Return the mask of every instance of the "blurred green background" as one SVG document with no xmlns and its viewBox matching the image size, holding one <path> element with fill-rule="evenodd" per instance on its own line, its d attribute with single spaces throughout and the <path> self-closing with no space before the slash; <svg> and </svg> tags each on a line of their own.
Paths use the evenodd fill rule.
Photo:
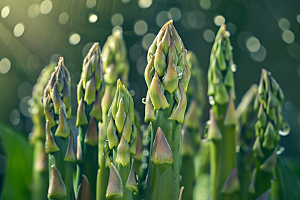
<svg viewBox="0 0 300 200">
<path fill-rule="evenodd" d="M 285 95 L 285 101 L 283 105 L 283 116 L 289 123 L 292 129 L 288 137 L 282 137 L 281 143 L 285 148 L 284 156 L 300 157 L 300 149 L 298 144 L 300 139 L 300 81 L 300 1 L 290 0 L 228 0 L 224 1 L 218 0 L 43 0 L 0 0 L 0 120 L 22 132 L 27 137 L 31 131 L 32 127 L 28 105 L 33 86 L 42 68 L 51 62 L 57 62 L 59 57 L 63 55 L 67 67 L 71 74 L 72 82 L 72 108 L 74 116 L 77 107 L 76 96 L 76 87 L 80 76 L 83 59 L 94 41 L 99 41 L 101 48 L 114 28 L 122 30 L 128 51 L 128 57 L 130 64 L 130 85 L 129 89 L 134 98 L 136 107 L 143 117 L 144 107 L 141 100 L 146 94 L 146 86 L 143 76 L 143 72 L 146 65 L 146 52 L 160 28 L 167 20 L 172 19 L 187 49 L 195 52 L 203 69 L 205 86 L 210 53 L 216 32 L 221 24 L 226 23 L 233 48 L 233 54 L 237 69 L 235 74 L 237 105 L 243 95 L 253 83 L 258 84 L 262 67 L 269 70 L 282 87 Z"/>
</svg>

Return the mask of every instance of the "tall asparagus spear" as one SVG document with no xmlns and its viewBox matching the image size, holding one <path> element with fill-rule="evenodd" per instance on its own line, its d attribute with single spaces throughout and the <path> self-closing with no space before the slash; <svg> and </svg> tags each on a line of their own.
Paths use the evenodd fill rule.
<svg viewBox="0 0 300 200">
<path fill-rule="evenodd" d="M 103 151 L 103 146 L 107 137 L 107 132 L 106 130 L 109 123 L 107 116 L 110 107 L 113 99 L 113 96 L 116 90 L 117 86 L 117 79 L 120 78 L 123 83 L 127 86 L 127 82 L 129 70 L 129 66 L 127 58 L 127 53 L 124 40 L 120 31 L 115 31 L 107 40 L 103 47 L 101 57 L 103 64 L 103 68 L 105 87 L 105 91 L 101 102 L 102 108 L 102 121 L 99 125 L 99 133 L 98 154 L 99 168 L 97 178 L 97 192 L 96 199 L 99 200 L 105 199 L 107 186 L 109 177 L 110 165 L 105 166 L 105 157 Z"/>
<path fill-rule="evenodd" d="M 45 151 L 48 155 L 49 166 L 51 169 L 48 193 L 48 199 L 54 199 L 61 198 L 59 199 L 74 200 L 73 177 L 73 165 L 76 161 L 76 158 L 74 150 L 74 136 L 68 125 L 68 121 L 71 117 L 71 105 L 70 84 L 71 82 L 69 73 L 63 62 L 63 58 L 61 57 L 57 66 L 52 74 L 50 79 L 44 91 L 43 101 L 44 105 L 46 122 L 46 132 Z"/>
<path fill-rule="evenodd" d="M 251 180 L 251 175 L 254 168 L 255 167 L 253 154 L 252 147 L 255 140 L 255 124 L 257 120 L 256 113 L 253 107 L 255 99 L 257 92 L 257 85 L 252 85 L 243 97 L 241 101 L 236 110 L 236 114 L 238 121 L 238 139 L 239 143 L 238 166 L 238 171 L 241 189 L 240 190 L 240 199 L 247 199 L 248 190 Z"/>
<path fill-rule="evenodd" d="M 186 92 L 191 74 L 190 70 L 186 61 L 186 50 L 171 20 L 164 25 L 159 32 L 148 51 L 147 57 L 148 63 L 145 70 L 145 78 L 148 88 L 145 109 L 145 122 L 151 121 L 152 125 L 150 152 L 150 160 L 147 184 L 146 199 L 154 199 L 158 197 L 170 199 L 178 199 L 179 195 L 180 157 L 179 152 L 181 125 L 183 122 L 187 103 Z M 171 171 L 165 170 L 158 178 L 155 174 L 159 168 L 165 162 L 171 165 Z M 155 184 L 154 179 L 159 178 L 157 181 L 169 176 L 163 188 L 160 184 Z M 169 144 L 173 161 L 170 160 L 170 151 L 164 152 L 158 150 L 161 148 L 167 148 Z M 159 159 L 158 156 L 168 156 L 167 160 Z M 159 138 L 156 137 L 159 132 Z M 156 138 L 156 144 L 153 140 Z M 165 145 L 164 147 L 158 145 Z M 155 144 L 157 145 L 155 150 Z M 158 153 L 157 157 L 155 153 Z"/>
<path fill-rule="evenodd" d="M 183 199 L 193 199 L 193 189 L 195 182 L 195 170 L 194 161 L 195 153 L 198 149 L 200 144 L 202 149 L 203 150 L 207 149 L 208 144 L 202 144 L 200 138 L 201 122 L 201 118 L 205 102 L 204 98 L 203 79 L 201 70 L 200 65 L 196 56 L 192 51 L 188 51 L 187 56 L 187 61 L 192 73 L 191 74 L 190 84 L 189 85 L 186 93 L 187 95 L 187 107 L 188 107 L 183 127 L 183 131 L 181 133 L 181 160 L 182 158 L 181 167 L 181 173 L 182 179 L 180 185 L 184 187 L 183 195 Z"/>
<path fill-rule="evenodd" d="M 100 58 L 100 48 L 98 43 L 94 43 L 84 60 L 82 72 L 80 81 L 78 85 L 77 91 L 77 95 L 78 105 L 76 126 L 79 127 L 79 134 L 77 140 L 77 157 L 78 161 L 77 168 L 77 173 L 75 185 L 75 190 L 76 192 L 81 182 L 82 175 L 85 175 L 88 181 L 92 191 L 95 196 L 96 192 L 96 181 L 98 165 L 98 122 L 102 120 L 102 112 L 101 99 L 104 93 L 103 76 L 102 62 Z"/>
<path fill-rule="evenodd" d="M 107 159 L 109 159 L 109 154 L 111 154 L 112 160 L 113 165 L 111 165 L 110 176 L 106 196 L 107 199 L 113 199 L 119 196 L 124 197 L 121 199 L 128 200 L 133 200 L 133 193 L 138 193 L 137 183 L 135 178 L 134 163 L 131 157 L 136 154 L 137 138 L 137 129 L 135 125 L 134 105 L 133 100 L 130 94 L 120 80 L 118 80 L 117 85 L 117 89 L 112 103 L 108 115 L 109 123 L 107 129 L 107 137 L 108 141 L 105 148 L 105 154 Z M 117 191 L 116 189 L 116 182 L 120 182 L 120 179 L 122 183 Z M 112 177 L 119 177 L 116 179 Z"/>
<path fill-rule="evenodd" d="M 236 167 L 236 150 L 235 127 L 237 123 L 235 113 L 234 98 L 235 100 L 234 81 L 232 67 L 234 67 L 230 41 L 226 33 L 226 29 L 225 25 L 222 25 L 217 34 L 214 45 L 213 44 L 210 60 L 210 64 L 208 72 L 208 94 L 211 105 L 212 103 L 212 108 L 210 111 L 210 120 L 208 132 L 208 138 L 210 142 L 211 172 L 211 194 L 212 200 L 225 200 L 229 199 L 231 200 L 235 198 L 235 193 L 239 191 L 239 184 Z"/>
<path fill-rule="evenodd" d="M 47 193 L 49 181 L 49 177 L 48 162 L 47 156 L 45 152 L 45 123 L 44 108 L 41 99 L 44 89 L 47 84 L 51 74 L 54 70 L 55 64 L 52 63 L 45 67 L 40 74 L 36 84 L 34 85 L 32 93 L 32 98 L 30 102 L 30 107 L 32 115 L 31 117 L 33 124 L 32 137 L 30 138 L 34 151 L 34 159 L 32 185 L 32 200 L 38 200 L 47 199 Z"/>
<path fill-rule="evenodd" d="M 256 110 L 257 114 L 257 121 L 255 125 L 255 134 L 256 138 L 253 147 L 253 152 L 256 159 L 256 164 L 255 168 L 253 172 L 253 178 L 252 183 L 249 188 L 249 192 L 253 194 L 251 199 L 256 199 L 264 194 L 268 195 L 268 191 L 270 188 L 273 175 L 276 164 L 277 156 L 276 152 L 278 149 L 278 143 L 280 139 L 279 131 L 280 131 L 282 127 L 288 125 L 283 121 L 282 114 L 282 104 L 284 100 L 284 95 L 279 85 L 276 81 L 270 74 L 270 73 L 263 69 L 261 75 L 260 83 L 258 87 L 258 90 L 254 105 L 254 109 Z"/>
</svg>

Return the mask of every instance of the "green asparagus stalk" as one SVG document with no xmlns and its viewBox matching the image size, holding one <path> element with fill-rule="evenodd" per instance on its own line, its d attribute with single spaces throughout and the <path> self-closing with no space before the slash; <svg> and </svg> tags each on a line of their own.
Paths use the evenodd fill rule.
<svg viewBox="0 0 300 200">
<path fill-rule="evenodd" d="M 210 140 L 211 173 L 211 200 L 225 200 L 229 199 L 231 200 L 236 198 L 236 194 L 240 189 L 236 165 L 236 140 L 235 127 L 237 123 L 235 113 L 234 98 L 235 100 L 234 81 L 232 69 L 234 65 L 232 54 L 230 41 L 227 34 L 225 25 L 222 25 L 217 34 L 214 45 L 213 44 L 210 60 L 210 64 L 208 72 L 208 94 L 210 103 L 213 107 L 210 111 L 210 118 L 207 138 Z"/>
<path fill-rule="evenodd" d="M 98 122 L 102 120 L 102 112 L 101 99 L 103 96 L 104 91 L 102 62 L 100 58 L 100 48 L 98 43 L 94 43 L 94 44 L 89 51 L 83 62 L 83 67 L 80 81 L 77 87 L 77 95 L 78 105 L 76 126 L 79 128 L 79 133 L 77 139 L 77 172 L 75 184 L 75 190 L 77 195 L 77 190 L 81 182 L 83 175 L 85 175 L 89 183 L 91 190 L 94 195 L 96 194 L 96 183 L 98 164 Z"/>
<path fill-rule="evenodd" d="M 171 20 L 164 25 L 159 32 L 148 51 L 147 57 L 148 63 L 145 70 L 145 78 L 148 89 L 145 108 L 145 122 L 151 121 L 152 125 L 150 148 L 150 159 L 147 183 L 146 199 L 154 199 L 159 197 L 163 199 L 165 197 L 170 200 L 179 198 L 180 166 L 180 157 L 179 153 L 181 125 L 183 122 L 187 103 L 186 92 L 191 74 L 190 70 L 186 61 L 186 50 Z M 171 165 L 164 174 L 155 174 L 160 166 L 164 164 L 163 161 L 161 163 L 151 158 L 155 157 L 153 153 L 154 149 L 154 140 L 158 132 L 163 132 L 167 142 L 159 143 L 161 145 L 169 144 L 171 151 L 173 162 L 166 163 L 166 166 Z M 158 182 L 163 179 L 167 181 L 164 187 L 159 184 L 154 184 L 156 177 Z M 159 154 L 165 154 L 165 152 L 159 152 Z M 158 148 L 168 148 L 166 146 Z M 157 130 L 160 126 L 161 131 Z"/>
<path fill-rule="evenodd" d="M 73 177 L 73 163 L 76 163 L 76 158 L 74 150 L 74 136 L 68 125 L 68 121 L 71 117 L 71 101 L 70 86 L 71 82 L 69 73 L 63 62 L 63 58 L 61 57 L 57 66 L 52 74 L 50 79 L 44 91 L 43 99 L 46 122 L 46 132 L 45 151 L 48 155 L 48 162 L 51 169 L 48 193 L 48 199 L 57 199 L 74 200 Z"/>
<path fill-rule="evenodd" d="M 47 156 L 45 152 L 45 122 L 44 109 L 43 105 L 41 101 L 41 97 L 43 94 L 44 89 L 47 84 L 51 74 L 54 69 L 55 65 L 52 63 L 44 68 L 40 74 L 36 84 L 34 85 L 32 93 L 32 98 L 30 102 L 31 117 L 33 124 L 32 136 L 30 137 L 31 143 L 33 147 L 34 153 L 34 163 L 33 168 L 32 187 L 32 191 L 31 196 L 32 200 L 40 200 L 47 199 L 47 193 L 49 181 L 49 177 L 48 162 Z"/>
<path fill-rule="evenodd" d="M 186 93 L 187 95 L 187 111 L 183 127 L 183 131 L 181 133 L 181 146 L 180 153 L 182 161 L 181 162 L 181 174 L 182 178 L 180 184 L 182 186 L 184 186 L 183 199 L 193 199 L 193 188 L 195 184 L 195 168 L 194 161 L 195 153 L 201 143 L 202 150 L 209 145 L 202 143 L 200 139 L 201 121 L 202 112 L 205 105 L 203 83 L 202 85 L 203 79 L 201 69 L 198 60 L 193 52 L 189 51 L 187 54 L 187 61 L 192 73 L 191 74 L 190 84 L 189 85 Z"/>
<path fill-rule="evenodd" d="M 107 127 L 109 123 L 109 119 L 107 118 L 108 112 L 112 102 L 114 93 L 117 87 L 117 79 L 120 78 L 122 82 L 126 85 L 128 84 L 128 80 L 129 66 L 127 58 L 127 53 L 125 43 L 123 39 L 122 35 L 120 31 L 115 31 L 107 40 L 103 47 L 101 57 L 103 64 L 103 68 L 105 87 L 105 91 L 101 102 L 102 108 L 102 122 L 99 123 L 99 131 L 98 152 L 98 156 L 99 168 L 97 178 L 97 190 L 96 199 L 101 200 L 106 198 L 106 190 L 108 182 L 109 177 L 110 165 L 105 166 L 105 156 L 103 152 L 103 148 L 105 141 L 107 137 Z"/>
<path fill-rule="evenodd" d="M 250 89 L 246 92 L 237 108 L 236 112 L 236 116 L 238 120 L 238 124 L 237 129 L 239 145 L 238 162 L 238 174 L 240 182 L 240 199 L 247 199 L 248 190 L 251 180 L 252 172 L 255 166 L 252 148 L 253 144 L 255 140 L 255 131 L 254 127 L 257 120 L 255 111 L 253 107 L 255 98 L 257 93 L 257 85 L 252 85 Z"/>
<path fill-rule="evenodd" d="M 123 197 L 120 199 L 129 200 L 133 200 L 133 194 L 138 192 L 137 183 L 135 178 L 134 163 L 132 157 L 136 154 L 137 138 L 137 129 L 135 125 L 135 120 L 134 105 L 133 100 L 130 94 L 126 88 L 119 79 L 117 83 L 117 89 L 113 101 L 109 110 L 108 116 L 109 122 L 107 129 L 108 148 L 105 146 L 105 156 L 108 160 L 110 154 L 112 158 L 111 161 L 115 167 L 114 172 L 119 173 L 119 177 L 122 182 L 122 188 L 121 186 L 117 192 L 113 189 L 116 183 L 115 181 L 111 181 L 115 175 L 115 173 L 112 173 L 112 169 L 111 167 L 109 181 L 107 189 L 106 198 L 109 199 L 114 199 L 117 197 Z"/>
<path fill-rule="evenodd" d="M 257 113 L 257 121 L 255 125 L 255 134 L 256 138 L 253 147 L 253 152 L 256 159 L 255 169 L 253 170 L 252 181 L 250 187 L 249 187 L 250 199 L 256 199 L 263 195 L 268 196 L 272 178 L 275 171 L 277 157 L 278 143 L 280 139 L 279 131 L 283 129 L 281 128 L 287 126 L 287 123 L 283 121 L 282 114 L 282 104 L 284 100 L 284 95 L 279 85 L 276 81 L 270 74 L 263 68 L 257 94 L 254 104 L 254 108 Z"/>
</svg>

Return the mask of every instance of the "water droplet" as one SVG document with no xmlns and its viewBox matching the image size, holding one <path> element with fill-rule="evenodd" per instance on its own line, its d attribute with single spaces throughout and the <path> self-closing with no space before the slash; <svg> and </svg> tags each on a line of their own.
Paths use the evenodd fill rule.
<svg viewBox="0 0 300 200">
<path fill-rule="evenodd" d="M 280 147 L 277 151 L 276 154 L 278 155 L 282 154 L 285 150 L 285 148 L 284 147 Z"/>
<path fill-rule="evenodd" d="M 279 129 L 279 134 L 282 136 L 287 136 L 290 132 L 290 125 L 285 121 L 283 121 L 282 126 L 280 131 Z"/>
<path fill-rule="evenodd" d="M 146 169 L 147 167 L 147 163 L 143 163 L 142 166 L 143 169 Z M 145 158 L 145 157 L 144 156 L 144 158 Z M 142 159 L 143 159 L 143 158 L 142 157 Z"/>
<path fill-rule="evenodd" d="M 236 72 L 237 68 L 237 65 L 233 64 L 232 66 L 231 64 L 231 70 L 234 72 Z"/>
<path fill-rule="evenodd" d="M 268 75 L 271 75 L 271 72 L 268 72 Z"/>
<path fill-rule="evenodd" d="M 213 96 L 209 96 L 209 103 L 212 105 L 216 104 L 215 103 Z"/>
<path fill-rule="evenodd" d="M 236 147 L 236 153 L 239 153 L 240 151 L 240 146 L 238 144 Z"/>
<path fill-rule="evenodd" d="M 229 37 L 230 37 L 230 32 L 228 31 L 226 31 L 226 36 Z"/>
<path fill-rule="evenodd" d="M 146 104 L 146 98 L 142 98 L 142 103 L 145 104 Z"/>
</svg>

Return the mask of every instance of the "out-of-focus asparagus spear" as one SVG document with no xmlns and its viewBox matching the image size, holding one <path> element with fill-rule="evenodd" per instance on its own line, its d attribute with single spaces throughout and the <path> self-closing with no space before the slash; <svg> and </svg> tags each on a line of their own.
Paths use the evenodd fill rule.
<svg viewBox="0 0 300 200">
<path fill-rule="evenodd" d="M 254 109 L 254 102 L 257 92 L 257 85 L 252 85 L 250 89 L 246 92 L 236 110 L 236 116 L 238 120 L 237 133 L 238 141 L 239 145 L 238 162 L 238 174 L 240 182 L 240 199 L 247 199 L 248 190 L 251 180 L 251 175 L 254 168 L 255 167 L 253 154 L 252 147 L 255 140 L 255 124 L 257 120 L 256 113 Z"/>
<path fill-rule="evenodd" d="M 282 115 L 282 104 L 284 100 L 284 95 L 279 85 L 269 72 L 263 69 L 261 75 L 260 83 L 258 87 L 258 90 L 254 105 L 254 109 L 256 110 L 257 114 L 257 121 L 255 125 L 255 134 L 256 138 L 253 147 L 253 152 L 256 159 L 255 169 L 253 171 L 252 180 L 251 184 L 249 188 L 249 193 L 252 194 L 249 199 L 256 199 L 265 194 L 268 196 L 272 178 L 275 171 L 277 157 L 278 143 L 280 139 L 279 132 L 285 127 L 289 127 L 289 125 L 283 120 Z"/>
<path fill-rule="evenodd" d="M 122 199 L 127 200 L 133 200 L 133 193 L 138 193 L 137 183 L 135 178 L 134 163 L 132 158 L 136 153 L 137 139 L 137 129 L 135 125 L 135 121 L 134 106 L 133 100 L 130 94 L 124 85 L 118 80 L 116 92 L 108 114 L 109 123 L 107 129 L 107 137 L 108 141 L 105 145 L 105 155 L 106 159 L 110 159 L 109 156 L 111 154 L 113 166 L 111 166 L 110 175 L 106 196 L 107 199 L 114 199 L 117 197 L 122 196 Z M 121 178 L 122 186 L 117 190 L 115 190 L 116 185 Z M 112 177 L 120 177 L 117 179 Z"/>
<path fill-rule="evenodd" d="M 103 64 L 103 69 L 105 86 L 105 90 L 104 95 L 101 102 L 102 108 L 102 123 L 99 123 L 99 142 L 98 146 L 99 150 L 98 155 L 99 167 L 97 181 L 97 192 L 96 199 L 99 200 L 105 199 L 107 186 L 109 177 L 110 165 L 105 166 L 105 157 L 103 151 L 103 146 L 105 141 L 107 137 L 107 127 L 109 123 L 107 116 L 110 107 L 113 99 L 113 96 L 116 90 L 117 84 L 117 79 L 121 78 L 121 81 L 127 86 L 127 82 L 129 70 L 129 66 L 127 58 L 127 53 L 125 43 L 123 39 L 121 31 L 115 31 L 107 40 L 103 47 L 101 57 Z"/>
<path fill-rule="evenodd" d="M 45 67 L 40 74 L 36 84 L 34 85 L 32 93 L 32 99 L 30 100 L 30 104 L 31 116 L 33 124 L 32 136 L 30 137 L 30 141 L 33 147 L 34 151 L 34 162 L 33 169 L 32 188 L 32 192 L 31 196 L 32 200 L 40 200 L 47 199 L 47 194 L 49 182 L 49 178 L 48 161 L 47 156 L 45 152 L 45 123 L 44 108 L 41 99 L 44 89 L 47 84 L 51 74 L 55 68 L 55 64 L 53 63 Z"/>
<path fill-rule="evenodd" d="M 237 198 L 236 195 L 240 188 L 237 172 L 236 163 L 236 138 L 235 129 L 237 122 L 235 114 L 235 110 L 234 101 L 235 97 L 234 84 L 234 80 L 232 68 L 235 66 L 233 60 L 230 41 L 228 37 L 225 25 L 222 25 L 217 34 L 212 50 L 210 60 L 210 64 L 208 72 L 208 94 L 210 103 L 213 107 L 210 111 L 210 118 L 207 138 L 210 140 L 211 174 L 211 196 L 212 200 L 225 200 L 229 199 L 231 200 Z"/>
<path fill-rule="evenodd" d="M 147 57 L 148 63 L 145 70 L 145 79 L 148 89 L 145 108 L 145 122 L 151 121 L 152 127 L 150 149 L 150 158 L 147 186 L 146 199 L 164 198 L 177 200 L 179 197 L 180 157 L 179 153 L 181 125 L 183 122 L 187 103 L 186 92 L 191 74 L 190 70 L 186 61 L 186 51 L 182 41 L 173 25 L 172 19 L 164 25 L 159 32 L 148 51 Z M 159 171 L 163 164 L 170 167 L 165 171 L 161 173 Z M 170 149 L 170 151 L 162 152 L 161 148 Z M 160 159 L 165 156 L 169 159 Z M 162 186 L 162 182 L 166 183 Z M 159 132 L 159 139 L 157 136 Z M 154 141 L 156 137 L 156 144 Z M 160 145 L 164 145 L 162 148 Z"/>
<path fill-rule="evenodd" d="M 77 95 L 78 105 L 76 126 L 79 128 L 79 134 L 77 138 L 77 174 L 76 178 L 75 187 L 76 194 L 81 181 L 82 176 L 85 175 L 88 182 L 94 195 L 96 194 L 96 181 L 98 165 L 98 122 L 102 120 L 102 112 L 101 99 L 103 96 L 104 91 L 102 62 L 100 57 L 101 51 L 98 43 L 94 43 L 94 44 L 89 51 L 83 62 L 83 67 L 81 77 L 78 85 L 77 91 Z"/>
<path fill-rule="evenodd" d="M 61 57 L 57 66 L 52 74 L 50 79 L 44 91 L 43 101 L 44 105 L 46 122 L 46 132 L 45 151 L 48 155 L 49 168 L 51 166 L 50 180 L 48 192 L 48 198 L 51 199 L 58 199 L 57 198 L 69 200 L 75 199 L 73 185 L 73 163 L 76 163 L 76 158 L 74 150 L 74 136 L 68 125 L 68 121 L 71 117 L 71 101 L 70 86 L 71 82 L 69 73 L 67 69 L 64 65 L 63 58 Z"/>
</svg>

